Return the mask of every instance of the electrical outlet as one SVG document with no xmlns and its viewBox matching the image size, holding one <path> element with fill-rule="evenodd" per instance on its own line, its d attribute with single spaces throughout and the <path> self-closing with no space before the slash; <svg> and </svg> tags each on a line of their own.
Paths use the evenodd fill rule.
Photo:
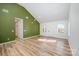
<svg viewBox="0 0 79 59">
<path fill-rule="evenodd" d="M 76 49 L 72 48 L 73 53 L 75 56 L 76 52 Z"/>
</svg>

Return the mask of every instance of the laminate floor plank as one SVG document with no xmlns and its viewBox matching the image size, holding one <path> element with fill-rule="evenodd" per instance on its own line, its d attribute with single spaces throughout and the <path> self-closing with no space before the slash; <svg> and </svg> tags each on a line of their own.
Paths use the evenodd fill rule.
<svg viewBox="0 0 79 59">
<path fill-rule="evenodd" d="M 0 45 L 0 56 L 72 56 L 70 47 L 68 41 L 65 39 L 60 39 L 52 37 L 38 36 L 36 37 L 35 37 L 27 39 L 16 39 L 14 42 L 3 44 Z"/>
</svg>

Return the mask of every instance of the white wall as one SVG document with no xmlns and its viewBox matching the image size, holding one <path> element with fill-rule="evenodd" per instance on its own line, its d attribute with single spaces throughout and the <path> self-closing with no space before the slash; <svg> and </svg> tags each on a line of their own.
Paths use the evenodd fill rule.
<svg viewBox="0 0 79 59">
<path fill-rule="evenodd" d="M 77 4 L 73 3 L 75 4 L 71 4 L 70 14 L 69 18 L 70 26 L 70 32 L 69 30 L 70 34 L 69 41 L 70 43 L 70 47 L 71 45 L 73 55 L 79 55 L 79 4 L 75 3 Z"/>
<path fill-rule="evenodd" d="M 60 20 L 60 21 L 46 22 L 46 23 L 42 23 L 40 24 L 40 35 L 43 35 L 43 36 L 51 36 L 51 37 L 57 37 L 57 38 L 66 38 L 67 39 L 68 38 L 68 21 L 67 20 Z M 57 26 L 58 24 L 64 24 L 64 27 L 65 27 L 65 32 L 64 33 L 60 33 L 57 31 Z M 44 29 L 44 28 L 46 28 Z M 45 29 L 47 29 L 45 30 Z"/>
<path fill-rule="evenodd" d="M 39 23 L 46 22 L 59 20 L 64 19 L 68 19 L 69 14 L 68 16 L 69 13 L 69 9 L 70 5 L 69 3 L 19 3 L 20 5 L 24 7 L 35 17 L 38 22 L 39 20 Z"/>
</svg>

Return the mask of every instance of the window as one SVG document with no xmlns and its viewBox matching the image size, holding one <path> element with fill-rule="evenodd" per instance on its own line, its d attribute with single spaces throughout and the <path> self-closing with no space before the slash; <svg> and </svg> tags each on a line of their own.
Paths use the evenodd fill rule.
<svg viewBox="0 0 79 59">
<path fill-rule="evenodd" d="M 64 25 L 62 24 L 58 24 L 57 28 L 58 32 L 59 32 L 63 33 L 64 31 Z"/>
</svg>

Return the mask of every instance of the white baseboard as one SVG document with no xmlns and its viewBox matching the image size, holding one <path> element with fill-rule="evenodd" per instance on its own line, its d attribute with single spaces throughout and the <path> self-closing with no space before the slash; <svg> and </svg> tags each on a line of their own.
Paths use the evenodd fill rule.
<svg viewBox="0 0 79 59">
<path fill-rule="evenodd" d="M 69 40 L 68 41 L 71 51 L 73 57 L 75 55 L 72 47 L 71 48 L 71 44 Z"/>
<path fill-rule="evenodd" d="M 28 39 L 33 38 L 41 35 L 36 35 L 34 36 L 29 37 L 25 38 L 22 39 Z"/>
<path fill-rule="evenodd" d="M 52 36 L 40 35 L 41 36 L 49 37 L 61 39 L 69 39 L 67 38 L 58 37 Z"/>
<path fill-rule="evenodd" d="M 10 43 L 15 42 L 16 38 L 15 40 L 7 42 L 1 43 L 0 44 L 1 45 Z M 41 35 L 36 35 L 34 36 L 29 37 L 25 38 L 22 39 L 28 39 L 39 36 Z M 20 39 L 22 38 L 17 38 Z"/>
<path fill-rule="evenodd" d="M 11 43 L 16 41 L 15 40 L 11 41 L 2 43 L 0 43 L 0 45 Z"/>
</svg>

